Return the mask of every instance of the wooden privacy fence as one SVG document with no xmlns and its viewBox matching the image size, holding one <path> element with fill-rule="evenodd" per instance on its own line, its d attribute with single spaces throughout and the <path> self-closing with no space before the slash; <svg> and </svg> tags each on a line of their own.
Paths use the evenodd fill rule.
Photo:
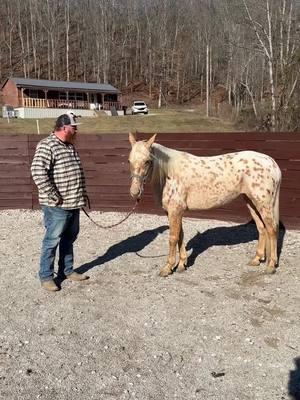
<svg viewBox="0 0 300 400">
<path fill-rule="evenodd" d="M 283 174 L 283 179 L 281 189 L 280 204 L 281 222 L 288 228 L 300 228 L 300 135 L 292 133 L 162 133 L 157 135 L 157 142 L 168 147 L 189 152 L 196 155 L 208 156 L 249 149 L 262 152 L 271 156 L 278 162 Z M 130 147 L 127 134 L 79 135 L 77 145 L 84 167 L 87 183 L 87 187 L 92 209 L 106 211 L 130 211 L 134 201 L 129 197 L 129 189 L 130 181 L 129 177 L 128 158 Z M 36 145 L 44 136 L 34 135 L 0 135 L 0 209 L 38 209 L 37 192 L 30 176 L 30 166 Z M 232 203 L 217 209 L 194 212 L 188 212 L 187 216 L 244 222 L 250 219 L 248 211 L 242 199 L 237 199 Z M 145 192 L 138 208 L 138 212 L 149 213 L 162 213 L 161 209 L 155 205 L 150 188 L 146 187 Z M 139 139 L 149 138 L 150 134 L 138 134 Z"/>
</svg>

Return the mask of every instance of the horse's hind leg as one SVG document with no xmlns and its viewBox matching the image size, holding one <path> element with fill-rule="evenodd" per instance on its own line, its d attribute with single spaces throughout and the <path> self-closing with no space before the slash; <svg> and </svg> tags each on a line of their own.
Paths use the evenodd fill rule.
<svg viewBox="0 0 300 400">
<path fill-rule="evenodd" d="M 261 211 L 261 215 L 265 225 L 268 236 L 269 242 L 269 248 L 267 252 L 267 257 L 268 261 L 267 270 L 268 273 L 276 273 L 276 267 L 278 262 L 277 249 L 277 244 L 278 230 L 279 226 L 276 220 L 276 215 L 275 217 L 272 209 L 265 209 L 265 208 Z"/>
<path fill-rule="evenodd" d="M 159 276 L 165 277 L 171 274 L 176 263 L 176 248 L 179 241 L 181 229 L 182 229 L 182 218 L 183 212 L 177 211 L 172 211 L 168 210 L 169 225 L 170 229 L 169 238 L 169 254 L 168 259 L 166 264 L 160 271 Z"/>
<path fill-rule="evenodd" d="M 187 262 L 187 254 L 184 242 L 184 235 L 183 230 L 181 225 L 181 229 L 180 231 L 178 244 L 179 254 L 179 263 L 177 269 L 178 272 L 182 272 L 185 271 Z"/>
<path fill-rule="evenodd" d="M 246 203 L 252 217 L 255 222 L 258 231 L 259 237 L 255 256 L 249 261 L 249 265 L 254 266 L 258 266 L 261 262 L 265 260 L 266 252 L 266 248 L 268 245 L 268 234 L 264 224 L 258 212 L 251 201 L 245 196 Z"/>
<path fill-rule="evenodd" d="M 265 225 L 268 236 L 269 242 L 269 250 L 267 247 L 267 260 L 268 258 L 267 271 L 269 273 L 276 273 L 276 267 L 278 264 L 277 245 L 279 226 L 279 201 L 280 183 L 280 179 L 279 179 L 275 189 L 274 194 L 270 201 L 268 205 L 263 207 L 259 211 Z"/>
</svg>

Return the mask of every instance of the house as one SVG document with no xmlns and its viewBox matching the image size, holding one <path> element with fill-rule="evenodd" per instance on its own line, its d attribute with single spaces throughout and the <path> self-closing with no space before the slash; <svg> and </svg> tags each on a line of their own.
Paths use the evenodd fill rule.
<svg viewBox="0 0 300 400">
<path fill-rule="evenodd" d="M 121 94 L 119 90 L 109 84 L 103 84 L 79 82 L 59 81 L 55 81 L 40 79 L 19 78 L 11 77 L 6 80 L 1 88 L 2 92 L 4 108 L 7 106 L 13 107 L 17 116 L 21 118 L 54 118 L 66 111 L 77 110 L 76 113 L 85 116 L 93 116 L 96 110 L 102 109 L 108 111 L 112 109 L 122 111 Z"/>
</svg>

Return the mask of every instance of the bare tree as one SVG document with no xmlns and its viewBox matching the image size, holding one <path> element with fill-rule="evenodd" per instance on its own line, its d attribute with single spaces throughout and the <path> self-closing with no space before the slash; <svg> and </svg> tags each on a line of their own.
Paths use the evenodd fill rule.
<svg viewBox="0 0 300 400">
<path fill-rule="evenodd" d="M 260 119 L 263 114 L 271 112 L 273 129 L 294 129 L 299 111 L 299 59 L 300 47 L 299 38 L 300 4 L 297 0 L 206 0 L 104 0 L 1 0 L 0 8 L 0 80 L 12 75 L 52 79 L 109 82 L 118 87 L 125 93 L 141 88 L 150 100 L 161 106 L 170 102 L 183 103 L 195 97 L 201 102 L 206 100 L 206 114 L 211 114 L 211 95 L 217 85 L 226 86 L 229 101 L 237 113 L 244 108 L 252 111 L 256 119 Z"/>
<path fill-rule="evenodd" d="M 65 27 L 66 47 L 65 51 L 66 55 L 66 76 L 68 82 L 70 79 L 69 60 L 69 53 L 70 55 L 69 48 L 69 42 L 70 22 L 70 0 L 66 0 L 65 5 L 65 12 L 64 17 L 65 15 Z"/>
</svg>

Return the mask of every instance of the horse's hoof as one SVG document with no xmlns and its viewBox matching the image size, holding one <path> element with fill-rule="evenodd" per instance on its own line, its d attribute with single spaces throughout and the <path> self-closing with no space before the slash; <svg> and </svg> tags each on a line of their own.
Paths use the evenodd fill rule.
<svg viewBox="0 0 300 400">
<path fill-rule="evenodd" d="M 185 265 L 178 265 L 177 270 L 176 271 L 180 273 L 185 272 L 186 268 Z"/>
<path fill-rule="evenodd" d="M 276 267 L 274 266 L 269 266 L 271 267 L 268 266 L 266 270 L 266 273 L 269 274 L 275 274 L 276 272 Z"/>
<path fill-rule="evenodd" d="M 250 266 L 259 266 L 260 264 L 260 260 L 256 257 L 252 259 L 248 262 L 249 267 Z"/>
<path fill-rule="evenodd" d="M 168 275 L 172 274 L 172 270 L 166 269 L 164 268 L 160 270 L 159 275 L 159 276 L 163 277 L 167 277 Z"/>
</svg>

